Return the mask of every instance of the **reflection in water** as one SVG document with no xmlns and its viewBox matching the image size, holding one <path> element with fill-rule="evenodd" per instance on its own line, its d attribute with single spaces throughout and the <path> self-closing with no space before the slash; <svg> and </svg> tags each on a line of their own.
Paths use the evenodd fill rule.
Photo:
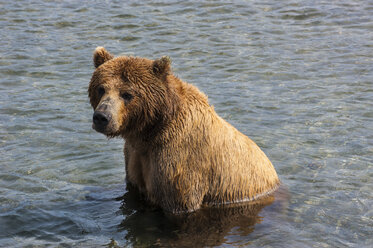
<svg viewBox="0 0 373 248">
<path fill-rule="evenodd" d="M 148 205 L 145 200 L 141 197 L 136 189 L 127 187 L 128 191 L 121 197 L 117 199 L 122 201 L 121 211 L 125 218 L 119 226 L 120 231 L 126 231 L 125 239 L 135 246 L 188 247 L 194 247 L 217 246 L 226 243 L 225 237 L 230 234 L 231 230 L 234 228 L 238 235 L 246 236 L 253 232 L 255 224 L 262 222 L 263 218 L 260 213 L 263 208 L 271 205 L 271 211 L 276 211 L 283 208 L 289 197 L 288 192 L 283 186 L 273 194 L 265 198 L 247 203 L 222 205 L 218 207 L 206 207 L 192 213 L 176 215 L 169 213 L 164 213 L 161 209 Z"/>
</svg>

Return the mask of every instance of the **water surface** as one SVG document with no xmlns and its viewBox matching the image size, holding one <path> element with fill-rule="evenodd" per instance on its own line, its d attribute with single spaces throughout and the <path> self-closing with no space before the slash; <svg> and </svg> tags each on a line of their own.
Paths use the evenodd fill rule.
<svg viewBox="0 0 373 248">
<path fill-rule="evenodd" d="M 188 1 L 122 2 L 66 1 L 58 2 L 36 1 L 0 1 L 0 247 L 21 247 L 35 245 L 42 247 L 139 246 L 170 244 L 254 247 L 370 247 L 373 243 L 373 85 L 373 3 L 369 1 L 266 1 L 252 2 Z M 96 46 L 104 46 L 115 55 L 136 55 L 154 59 L 166 55 L 171 56 L 174 73 L 184 80 L 197 86 L 206 93 L 219 114 L 256 142 L 271 159 L 284 185 L 288 186 L 291 197 L 286 204 L 271 204 L 247 210 L 217 209 L 193 214 L 184 218 L 166 215 L 155 209 L 145 208 L 138 199 L 126 191 L 122 139 L 109 140 L 91 129 L 92 110 L 87 97 L 87 86 L 93 71 L 92 52 Z"/>
</svg>

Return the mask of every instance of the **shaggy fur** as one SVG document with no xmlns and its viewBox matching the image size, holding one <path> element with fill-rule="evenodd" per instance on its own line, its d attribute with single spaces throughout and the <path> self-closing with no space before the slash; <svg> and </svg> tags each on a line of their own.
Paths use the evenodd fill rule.
<svg viewBox="0 0 373 248">
<path fill-rule="evenodd" d="M 89 86 L 89 95 L 91 104 L 94 109 L 105 113 L 111 118 L 105 130 L 97 130 L 110 137 L 121 136 L 126 140 L 124 149 L 127 181 L 141 191 L 150 202 L 174 213 L 192 211 L 200 208 L 204 205 L 212 205 L 248 201 L 258 198 L 274 191 L 280 183 L 275 170 L 268 158 L 254 142 L 217 115 L 212 106 L 209 105 L 207 97 L 195 87 L 182 81 L 171 73 L 170 58 L 166 57 L 153 61 L 149 59 L 123 56 L 115 58 L 102 47 L 98 47 L 94 53 L 94 64 L 96 68 Z"/>
</svg>

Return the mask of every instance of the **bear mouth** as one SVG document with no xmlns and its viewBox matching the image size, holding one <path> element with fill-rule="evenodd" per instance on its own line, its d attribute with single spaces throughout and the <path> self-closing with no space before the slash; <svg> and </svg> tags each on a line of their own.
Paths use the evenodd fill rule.
<svg viewBox="0 0 373 248">
<path fill-rule="evenodd" d="M 105 130 L 107 128 L 98 128 L 93 122 L 92 125 L 92 129 L 93 129 L 98 132 L 101 133 L 105 134 L 106 133 Z"/>
<path fill-rule="evenodd" d="M 110 138 L 113 137 L 115 137 L 119 135 L 120 134 L 116 131 L 111 129 L 107 126 L 103 128 L 97 127 L 93 122 L 92 124 L 92 130 L 93 128 L 96 132 L 101 133 Z"/>
</svg>

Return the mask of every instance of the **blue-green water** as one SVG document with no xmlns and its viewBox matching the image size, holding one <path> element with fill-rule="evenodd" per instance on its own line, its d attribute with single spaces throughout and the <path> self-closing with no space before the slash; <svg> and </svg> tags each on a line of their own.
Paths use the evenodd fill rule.
<svg viewBox="0 0 373 248">
<path fill-rule="evenodd" d="M 372 247 L 373 241 L 373 1 L 236 1 L 228 3 L 217 1 L 163 1 L 149 2 L 121 1 L 59 1 L 0 1 L 0 247 L 97 247 L 167 245 L 239 247 Z M 261 146 L 275 166 L 282 181 L 289 188 L 290 200 L 280 208 L 275 204 L 265 207 L 253 218 L 243 218 L 239 213 L 228 219 L 219 210 L 199 222 L 197 231 L 190 227 L 197 223 L 192 219 L 187 228 L 156 210 L 145 208 L 125 190 L 125 173 L 122 149 L 124 141 L 117 139 L 109 140 L 91 129 L 92 110 L 87 97 L 87 86 L 93 71 L 92 52 L 96 46 L 105 46 L 112 54 L 141 56 L 154 59 L 164 55 L 172 57 L 174 73 L 184 80 L 197 86 L 206 93 L 218 113 Z"/>
</svg>

